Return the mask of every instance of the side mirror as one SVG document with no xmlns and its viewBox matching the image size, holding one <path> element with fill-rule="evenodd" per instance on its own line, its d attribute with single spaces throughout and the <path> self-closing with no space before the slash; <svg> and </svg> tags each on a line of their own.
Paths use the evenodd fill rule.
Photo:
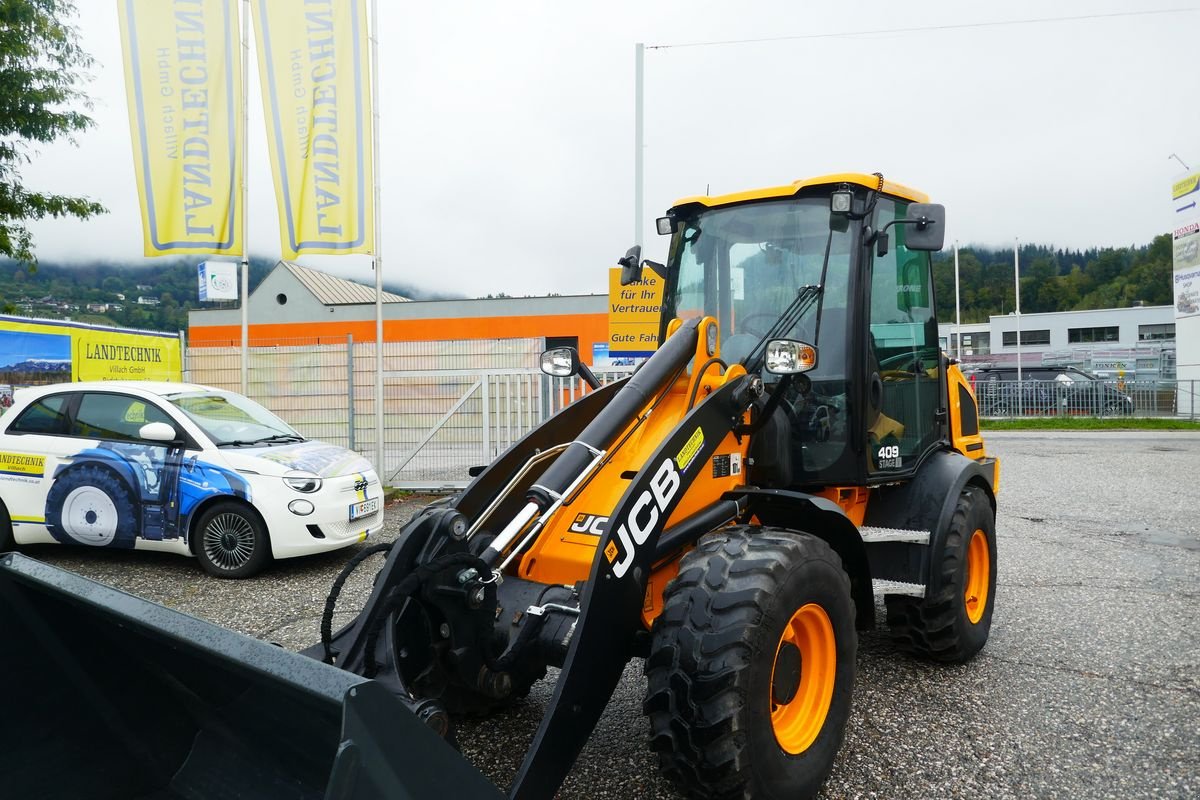
<svg viewBox="0 0 1200 800">
<path fill-rule="evenodd" d="M 905 244 L 909 250 L 924 251 L 939 251 L 944 248 L 946 216 L 944 205 L 939 204 L 911 204 L 908 209 L 907 218 L 903 221 L 909 224 L 905 233 Z"/>
<path fill-rule="evenodd" d="M 622 269 L 620 285 L 625 286 L 630 285 L 641 280 L 641 245 L 635 245 L 629 249 L 624 257 L 618 260 L 618 264 Z"/>
<path fill-rule="evenodd" d="M 144 425 L 139 429 L 138 434 L 139 438 L 143 440 L 165 443 L 172 443 L 178 440 L 179 437 L 174 427 L 167 423 L 161 422 L 152 422 Z"/>
<path fill-rule="evenodd" d="M 765 366 L 767 371 L 772 374 L 783 375 L 792 375 L 807 372 L 815 368 L 817 364 L 817 348 L 807 343 L 796 340 L 771 340 L 767 345 L 765 353 Z"/>
<path fill-rule="evenodd" d="M 677 228 L 676 219 L 670 216 L 656 218 L 656 228 L 659 235 L 669 235 L 675 232 Z"/>
<path fill-rule="evenodd" d="M 573 347 L 562 347 L 544 351 L 541 355 L 541 371 L 546 375 L 563 378 L 578 375 L 593 389 L 599 388 L 600 384 L 598 380 L 587 365 L 580 360 L 578 353 Z"/>
</svg>

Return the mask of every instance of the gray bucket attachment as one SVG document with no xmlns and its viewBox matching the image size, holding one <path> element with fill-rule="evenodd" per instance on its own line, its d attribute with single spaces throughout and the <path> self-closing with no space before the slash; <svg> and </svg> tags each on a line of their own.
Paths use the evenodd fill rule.
<svg viewBox="0 0 1200 800">
<path fill-rule="evenodd" d="M 0 554 L 0 793 L 5 797 L 74 800 L 137 800 L 249 798 L 335 800 L 502 797 L 496 787 L 377 683 L 15 554 Z"/>
</svg>

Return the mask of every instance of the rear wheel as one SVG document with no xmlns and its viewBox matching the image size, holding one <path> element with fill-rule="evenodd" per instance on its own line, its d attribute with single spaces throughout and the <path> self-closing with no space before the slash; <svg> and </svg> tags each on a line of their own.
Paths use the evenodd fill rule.
<svg viewBox="0 0 1200 800">
<path fill-rule="evenodd" d="M 997 560 L 994 515 L 990 501 L 981 488 L 968 486 L 960 495 L 940 554 L 933 554 L 935 567 L 940 570 L 940 590 L 933 596 L 924 598 L 890 595 L 886 596 L 887 618 L 893 640 L 901 649 L 918 656 L 945 662 L 963 662 L 974 656 L 988 640 L 994 606 Z"/>
<path fill-rule="evenodd" d="M 270 555 L 270 542 L 264 526 L 257 516 L 240 503 L 221 501 L 209 506 L 201 515 L 194 530 L 196 555 L 203 569 L 210 574 L 222 578 L 247 578 L 259 572 L 266 565 Z"/>
<path fill-rule="evenodd" d="M 0 501 L 0 552 L 6 552 L 15 550 L 16 546 L 11 518 L 7 509 L 4 504 Z"/>
<path fill-rule="evenodd" d="M 644 710 L 650 720 L 652 749 L 657 752 L 663 774 L 688 796 L 707 798 L 800 798 L 814 796 L 831 769 L 849 716 L 857 642 L 849 580 L 838 557 L 826 543 L 808 534 L 770 528 L 738 527 L 708 534 L 682 559 L 679 576 L 665 590 L 663 610 L 653 627 L 651 652 L 645 666 L 648 684 Z"/>
</svg>

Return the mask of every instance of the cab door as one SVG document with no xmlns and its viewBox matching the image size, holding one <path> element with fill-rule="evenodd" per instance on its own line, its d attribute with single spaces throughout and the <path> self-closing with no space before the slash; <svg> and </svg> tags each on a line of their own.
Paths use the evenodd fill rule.
<svg viewBox="0 0 1200 800">
<path fill-rule="evenodd" d="M 867 349 L 868 394 L 866 424 L 868 473 L 873 477 L 898 475 L 914 471 L 922 456 L 944 438 L 944 372 L 939 348 L 930 254 L 905 247 L 905 224 L 890 227 L 891 244 L 885 256 L 871 255 Z M 876 207 L 875 230 L 881 229 L 887 222 L 906 217 L 908 203 L 880 197 Z"/>
</svg>

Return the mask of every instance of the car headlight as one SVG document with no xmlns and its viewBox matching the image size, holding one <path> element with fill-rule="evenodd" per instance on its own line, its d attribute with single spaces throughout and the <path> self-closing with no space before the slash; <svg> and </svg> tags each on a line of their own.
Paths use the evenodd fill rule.
<svg viewBox="0 0 1200 800">
<path fill-rule="evenodd" d="M 291 473 L 283 477 L 284 483 L 294 490 L 304 493 L 313 493 L 319 491 L 323 484 L 323 479 L 318 475 L 307 473 Z"/>
</svg>

